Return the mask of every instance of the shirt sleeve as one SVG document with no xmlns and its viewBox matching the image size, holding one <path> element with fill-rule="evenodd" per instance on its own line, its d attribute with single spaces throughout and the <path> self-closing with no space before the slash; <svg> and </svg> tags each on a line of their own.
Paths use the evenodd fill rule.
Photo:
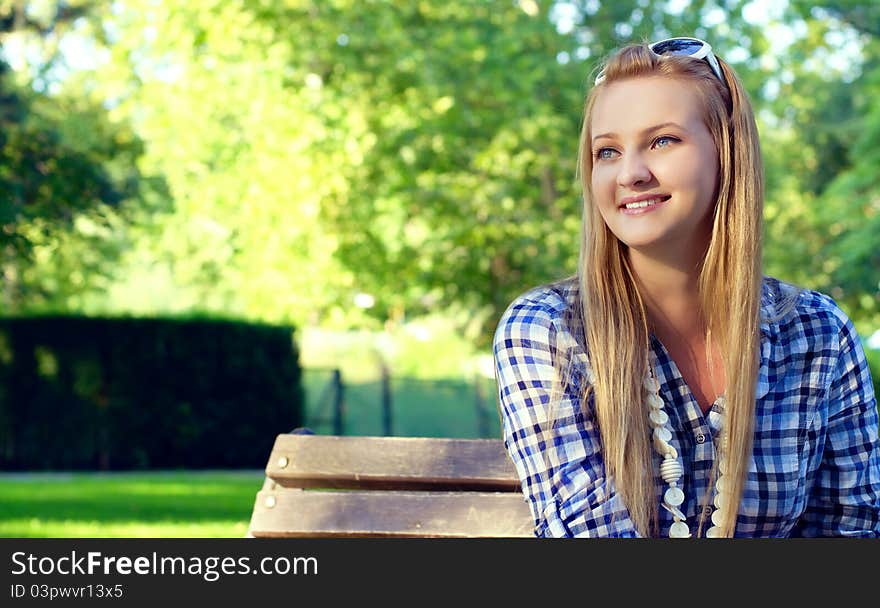
<svg viewBox="0 0 880 608">
<path fill-rule="evenodd" d="M 505 445 L 520 478 L 524 495 L 535 522 L 535 535 L 556 537 L 579 536 L 637 536 L 635 529 L 618 497 L 610 498 L 603 477 L 597 428 L 581 414 L 579 380 L 560 382 L 561 357 L 569 364 L 571 335 L 559 329 L 559 314 L 547 303 L 522 297 L 511 305 L 501 318 L 494 337 L 494 353 L 502 431 Z"/>
<path fill-rule="evenodd" d="M 813 537 L 818 536 L 880 537 L 880 443 L 878 439 L 878 410 L 869 368 L 858 336 L 850 320 L 835 305 L 835 312 L 843 323 L 839 338 L 839 353 L 828 390 L 824 452 L 806 507 L 792 535 Z"/>
</svg>

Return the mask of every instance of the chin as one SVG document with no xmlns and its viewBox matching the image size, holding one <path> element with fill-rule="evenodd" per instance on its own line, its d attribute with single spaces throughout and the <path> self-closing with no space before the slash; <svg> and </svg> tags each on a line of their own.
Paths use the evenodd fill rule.
<svg viewBox="0 0 880 608">
<path fill-rule="evenodd" d="M 662 245 L 667 239 L 665 234 L 652 232 L 653 233 L 629 234 L 616 234 L 618 240 L 626 246 L 635 249 L 650 249 Z"/>
</svg>

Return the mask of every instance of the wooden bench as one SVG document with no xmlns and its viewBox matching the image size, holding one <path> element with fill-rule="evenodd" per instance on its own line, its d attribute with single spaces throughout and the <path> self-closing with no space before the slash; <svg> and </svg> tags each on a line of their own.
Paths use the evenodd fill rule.
<svg viewBox="0 0 880 608">
<path fill-rule="evenodd" d="M 277 437 L 267 465 L 264 485 L 257 495 L 248 533 L 249 537 L 533 537 L 533 520 L 523 497 L 518 477 L 500 439 L 466 439 L 324 436 L 309 434 L 282 434 Z"/>
</svg>

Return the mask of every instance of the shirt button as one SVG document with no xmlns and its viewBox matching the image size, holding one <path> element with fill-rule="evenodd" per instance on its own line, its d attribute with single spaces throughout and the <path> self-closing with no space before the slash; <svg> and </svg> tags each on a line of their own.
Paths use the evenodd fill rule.
<svg viewBox="0 0 880 608">
<path fill-rule="evenodd" d="M 712 515 L 713 508 L 711 506 L 707 505 L 704 508 L 704 512 L 706 517 L 708 517 Z"/>
<path fill-rule="evenodd" d="M 701 444 L 705 442 L 706 438 L 704 434 L 701 433 L 696 436 L 696 440 L 698 444 Z"/>
</svg>

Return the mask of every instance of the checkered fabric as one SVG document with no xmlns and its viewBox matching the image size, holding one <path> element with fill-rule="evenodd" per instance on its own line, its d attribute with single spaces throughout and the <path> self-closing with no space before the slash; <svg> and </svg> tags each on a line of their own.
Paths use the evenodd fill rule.
<svg viewBox="0 0 880 608">
<path fill-rule="evenodd" d="M 789 285 L 765 276 L 762 293 L 760 366 L 756 389 L 756 415 L 753 456 L 734 534 L 738 537 L 838 536 L 880 537 L 880 448 L 877 405 L 864 352 L 852 323 L 830 297 L 807 289 L 800 294 L 795 309 L 783 318 L 774 320 L 774 304 Z M 563 311 L 574 302 L 576 285 L 571 281 L 533 289 L 516 299 L 501 318 L 493 340 L 503 439 L 521 480 L 524 495 L 535 520 L 535 536 L 639 537 L 622 501 L 605 474 L 591 396 L 582 408 L 578 396 L 586 381 L 587 355 L 583 337 L 569 330 Z M 687 498 L 681 507 L 695 536 L 699 509 L 710 509 L 715 494 L 708 481 L 715 456 L 723 401 L 716 402 L 705 417 L 665 347 L 652 335 L 651 346 L 654 368 L 670 420 L 671 444 L 677 449 L 684 467 L 682 482 Z M 562 358 L 573 360 L 571 375 L 550 407 L 551 389 Z M 659 476 L 660 455 L 653 454 L 658 506 L 665 486 Z M 673 516 L 660 508 L 660 534 L 666 537 Z"/>
</svg>

